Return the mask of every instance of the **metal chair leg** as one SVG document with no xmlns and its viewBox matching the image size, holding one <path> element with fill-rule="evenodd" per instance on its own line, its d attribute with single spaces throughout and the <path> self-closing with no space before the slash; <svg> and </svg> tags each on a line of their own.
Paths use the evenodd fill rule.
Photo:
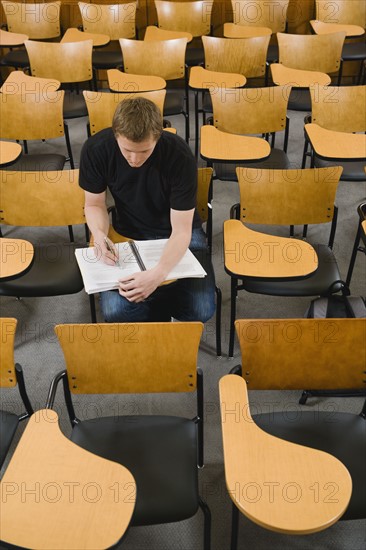
<svg viewBox="0 0 366 550">
<path fill-rule="evenodd" d="M 211 513 L 209 508 L 205 501 L 200 497 L 199 498 L 199 505 L 204 515 L 204 550 L 210 550 L 211 546 Z"/>
</svg>

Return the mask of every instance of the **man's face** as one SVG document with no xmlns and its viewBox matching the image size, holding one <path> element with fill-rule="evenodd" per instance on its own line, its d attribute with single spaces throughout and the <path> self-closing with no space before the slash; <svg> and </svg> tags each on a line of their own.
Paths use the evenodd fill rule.
<svg viewBox="0 0 366 550">
<path fill-rule="evenodd" d="M 144 162 L 150 157 L 153 152 L 157 142 L 157 140 L 151 137 L 140 142 L 131 141 L 125 137 L 120 134 L 116 139 L 120 150 L 123 156 L 131 167 L 137 168 L 143 165 Z"/>
</svg>

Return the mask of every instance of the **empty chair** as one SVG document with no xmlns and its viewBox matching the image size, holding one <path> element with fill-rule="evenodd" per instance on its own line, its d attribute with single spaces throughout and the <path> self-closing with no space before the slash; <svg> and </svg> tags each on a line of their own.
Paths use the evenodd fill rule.
<svg viewBox="0 0 366 550">
<path fill-rule="evenodd" d="M 195 0 L 187 2 L 172 2 L 168 0 L 154 0 L 157 16 L 158 28 L 165 30 L 189 32 L 192 36 L 194 40 L 192 47 L 187 47 L 186 56 L 186 62 L 188 66 L 198 65 L 204 62 L 204 57 L 201 36 L 211 34 L 211 17 L 213 5 L 213 0 Z"/>
<path fill-rule="evenodd" d="M 5 83 L 2 88 L 0 107 L 0 139 L 25 140 L 25 153 L 29 152 L 27 142 L 33 140 L 44 140 L 65 137 L 68 156 L 58 153 L 47 153 L 25 154 L 14 164 L 9 169 L 14 170 L 62 170 L 68 157 L 71 168 L 74 168 L 72 152 L 69 137 L 68 128 L 63 119 L 64 91 L 54 91 L 55 87 L 54 82 L 42 81 L 46 84 L 41 86 L 38 79 L 32 89 L 33 83 L 28 81 L 21 83 L 15 82 L 11 85 Z"/>
<path fill-rule="evenodd" d="M 184 91 L 169 91 L 165 99 L 163 116 L 166 117 L 182 114 L 185 118 L 185 136 L 187 143 L 189 139 L 189 113 L 188 90 L 188 81 L 185 66 L 185 54 L 187 43 L 187 38 L 181 38 L 170 40 L 138 41 L 124 39 L 119 40 L 122 51 L 124 62 L 124 73 L 151 76 L 158 76 L 164 79 L 168 85 L 170 81 L 179 81 L 183 82 Z"/>
<path fill-rule="evenodd" d="M 315 142 L 311 144 L 312 154 L 312 165 L 319 167 L 339 165 L 343 166 L 341 180 L 356 181 L 364 181 L 366 177 L 364 168 L 366 161 L 366 141 L 358 154 L 356 147 L 350 146 L 347 150 L 346 143 L 338 153 L 337 142 L 337 136 L 341 140 L 347 138 L 347 132 L 354 141 L 353 133 L 366 133 L 366 85 L 361 86 L 321 86 L 311 89 L 311 117 L 306 117 L 305 122 L 315 124 L 327 130 L 334 131 L 325 142 L 323 139 L 321 145 L 325 144 L 330 151 L 334 148 L 333 158 L 326 158 L 326 154 L 322 156 L 316 154 L 317 147 Z M 307 132 L 305 132 L 305 143 L 302 167 L 305 167 L 307 151 L 309 147 Z M 364 141 L 365 137 L 360 134 L 359 138 Z M 361 155 L 362 160 L 356 160 Z"/>
<path fill-rule="evenodd" d="M 220 394 L 226 485 L 233 501 L 231 549 L 237 549 L 239 511 L 260 526 L 273 531 L 290 535 L 302 535 L 318 532 L 331 526 L 339 519 L 349 520 L 365 518 L 366 502 L 364 457 L 366 452 L 365 405 L 359 415 L 347 412 L 333 411 L 329 421 L 329 411 L 298 410 L 289 416 L 289 406 L 278 412 L 251 414 L 247 390 L 294 390 L 309 385 L 313 388 L 364 388 L 365 319 L 333 319 L 331 333 L 327 319 L 241 319 L 236 322 L 236 330 L 240 343 L 242 364 L 220 380 Z M 320 497 L 320 491 L 332 491 L 334 498 Z"/>
<path fill-rule="evenodd" d="M 299 35 L 283 33 L 277 33 L 279 48 L 279 63 L 271 64 L 271 72 L 274 83 L 281 85 L 288 85 L 293 87 L 289 102 L 289 109 L 305 111 L 310 111 L 311 107 L 309 88 L 330 84 L 332 76 L 338 76 L 338 82 L 341 74 L 342 50 L 346 33 L 342 31 L 323 35 Z"/>
<path fill-rule="evenodd" d="M 231 310 L 229 355 L 233 357 L 234 343 L 234 322 L 236 317 L 237 297 L 238 291 L 243 289 L 249 292 L 277 296 L 323 296 L 338 292 L 342 288 L 339 282 L 341 278 L 332 248 L 334 242 L 337 220 L 337 209 L 335 199 L 338 184 L 342 171 L 341 167 L 298 170 L 258 170 L 254 168 L 237 168 L 240 196 L 240 205 L 234 211 L 238 219 L 224 221 L 224 245 L 225 269 L 231 278 Z M 285 225 L 323 224 L 330 223 L 329 244 L 319 244 L 317 239 L 312 248 L 307 241 L 254 232 L 246 224 Z"/>
<path fill-rule="evenodd" d="M 61 34 L 60 15 L 61 1 L 32 3 L 14 2 L 6 0 L 2 0 L 2 4 L 7 24 L 7 30 L 14 33 L 26 34 L 29 39 L 36 40 L 50 40 L 58 38 Z M 9 66 L 19 68 L 29 67 L 29 59 L 26 51 L 22 48 L 8 52 L 1 60 L 0 64 L 4 66 Z"/>
<path fill-rule="evenodd" d="M 92 88 L 93 84 L 92 53 L 93 44 L 91 40 L 80 41 L 76 42 L 54 43 L 48 43 L 28 40 L 24 43 L 27 50 L 30 62 L 31 75 L 38 77 L 56 79 L 63 85 L 77 86 L 77 92 L 80 84 L 84 87 Z M 65 94 L 64 109 L 64 118 L 69 119 L 87 116 L 87 112 L 84 100 L 82 94 L 71 91 L 67 90 Z"/>
<path fill-rule="evenodd" d="M 287 20 L 287 13 L 289 0 L 257 0 L 253 1 L 249 0 L 231 0 L 234 25 L 240 27 L 236 30 L 234 27 L 229 27 L 230 30 L 239 33 L 241 27 L 247 27 L 254 32 L 256 28 L 260 31 L 261 28 L 269 28 L 273 36 L 272 43 L 269 45 L 267 58 L 268 62 L 273 62 L 278 60 L 278 47 L 276 39 L 276 32 L 286 32 Z M 228 27 L 225 28 L 228 32 Z"/>
<path fill-rule="evenodd" d="M 47 406 L 52 408 L 58 383 L 63 380 L 69 417 L 73 428 L 71 438 L 74 443 L 93 453 L 123 465 L 130 471 L 136 482 L 136 502 L 130 526 L 152 525 L 180 521 L 194 516 L 200 506 L 205 516 L 204 539 L 204 550 L 210 549 L 210 511 L 199 495 L 198 484 L 198 466 L 203 466 L 203 373 L 197 366 L 197 356 L 203 325 L 197 322 L 173 323 L 151 323 L 57 325 L 55 330 L 64 354 L 66 369 L 56 375 L 51 386 Z M 90 394 L 110 394 L 155 393 L 172 392 L 176 394 L 177 407 L 181 408 L 183 396 L 186 405 L 187 393 L 196 394 L 197 412 L 194 419 L 178 416 L 176 409 L 173 416 L 158 414 L 105 416 L 82 421 L 76 417 L 71 395 Z"/>
<path fill-rule="evenodd" d="M 82 21 L 83 31 L 91 33 L 100 33 L 108 35 L 112 43 L 104 48 L 99 48 L 93 51 L 92 62 L 94 69 L 98 70 L 120 68 L 123 64 L 121 52 L 118 43 L 119 38 L 128 38 L 132 39 L 136 37 L 136 17 L 137 1 L 118 4 L 102 4 L 96 3 L 78 2 Z"/>
<path fill-rule="evenodd" d="M 284 87 L 275 86 L 262 88 L 214 89 L 210 91 L 213 108 L 213 124 L 219 131 L 239 135 L 249 135 L 261 134 L 267 136 L 272 135 L 271 153 L 265 161 L 255 161 L 254 155 L 251 164 L 259 168 L 267 168 L 286 169 L 290 167 L 290 162 L 286 154 L 288 139 L 289 121 L 286 115 L 288 99 L 288 90 Z M 223 160 L 214 164 L 217 179 L 236 181 L 235 167 L 239 164 L 246 165 L 242 163 L 227 163 Z M 283 132 L 283 149 L 275 148 L 275 140 L 277 132 Z M 202 143 L 203 148 L 206 143 Z"/>
<path fill-rule="evenodd" d="M 0 318 L 0 334 L 1 338 L 0 359 L 0 388 L 13 388 L 17 386 L 20 394 L 25 411 L 19 414 L 4 410 L 0 410 L 1 433 L 0 448 L 0 469 L 4 461 L 19 423 L 21 421 L 27 418 L 33 413 L 33 409 L 26 391 L 22 367 L 18 364 L 14 364 L 14 345 L 17 322 L 16 318 Z"/>
<path fill-rule="evenodd" d="M 55 242 L 53 233 L 47 228 L 57 226 L 65 226 L 65 237 L 67 226 L 78 225 L 85 225 L 84 204 L 84 193 L 78 184 L 78 170 L 58 171 L 19 172 L 13 171 L 0 171 L 0 199 L 1 219 L 3 226 L 32 227 L 42 227 L 42 244 L 34 244 L 34 260 L 29 270 L 23 275 L 11 280 L 0 280 L 0 295 L 4 296 L 25 297 L 37 297 L 65 295 L 79 293 L 83 288 L 83 281 L 75 257 L 75 246 L 85 246 L 88 234 L 82 244 L 68 242 L 62 237 Z M 95 320 L 94 302 L 90 300 L 92 319 Z"/>
<path fill-rule="evenodd" d="M 366 7 L 363 0 L 337 0 L 330 3 L 324 0 L 315 0 L 316 12 L 316 20 L 311 20 L 310 23 L 315 33 L 320 34 L 342 30 L 346 31 L 346 39 L 342 51 L 342 57 L 343 61 L 351 61 L 360 63 L 359 75 L 358 80 L 360 83 L 363 62 L 366 58 L 366 48 L 364 36 L 366 24 Z"/>
</svg>

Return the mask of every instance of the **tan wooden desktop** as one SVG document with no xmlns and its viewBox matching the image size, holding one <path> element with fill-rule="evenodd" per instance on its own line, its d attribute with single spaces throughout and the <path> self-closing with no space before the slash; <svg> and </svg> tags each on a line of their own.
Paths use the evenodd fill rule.
<svg viewBox="0 0 366 550">
<path fill-rule="evenodd" d="M 11 164 L 17 160 L 20 156 L 22 152 L 22 148 L 21 145 L 15 142 L 0 141 L 0 167 L 5 166 Z"/>
<path fill-rule="evenodd" d="M 346 33 L 346 37 L 357 37 L 361 36 L 365 33 L 365 29 L 362 26 L 346 24 L 338 23 L 326 23 L 322 21 L 315 20 L 311 20 L 310 23 L 313 29 L 316 34 L 326 34 L 334 32 L 345 31 Z"/>
<path fill-rule="evenodd" d="M 68 28 L 62 38 L 61 43 L 77 42 L 91 39 L 93 42 L 93 47 L 99 47 L 107 45 L 110 41 L 110 37 L 104 34 L 83 32 L 76 28 Z"/>
<path fill-rule="evenodd" d="M 27 270 L 33 262 L 34 254 L 34 249 L 32 244 L 26 240 L 20 239 L 0 238 L 0 278 L 11 278 L 19 276 Z"/>
<path fill-rule="evenodd" d="M 298 278 L 305 277 L 315 272 L 318 267 L 318 259 L 315 249 L 308 243 L 302 240 L 276 236 L 252 230 L 238 220 L 231 219 L 224 222 L 224 242 L 225 268 L 231 275 L 236 276 L 266 278 L 270 277 L 277 278 Z"/>
<path fill-rule="evenodd" d="M 44 409 L 36 412 L 30 419 L 0 483 L 1 492 L 0 525 L 1 540 L 7 543 L 37 550 L 99 550 L 109 548 L 118 543 L 128 527 L 133 513 L 136 494 L 136 488 L 133 476 L 124 466 L 97 456 L 81 448 L 65 437 L 59 429 L 57 412 Z"/>
<path fill-rule="evenodd" d="M 334 131 L 326 129 L 314 123 L 304 125 L 306 135 L 316 155 L 325 159 L 342 161 L 353 160 L 366 160 L 366 135 Z"/>
<path fill-rule="evenodd" d="M 26 39 L 27 41 L 29 37 L 25 34 L 10 32 L 0 29 L 0 47 L 12 47 L 19 46 L 23 44 Z"/>
<path fill-rule="evenodd" d="M 271 149 L 269 143 L 265 140 L 261 138 L 231 134 L 232 133 L 223 132 L 210 125 L 203 125 L 200 130 L 200 154 L 202 158 L 208 161 L 236 162 L 242 162 L 260 160 L 267 158 L 270 154 Z"/>
<path fill-rule="evenodd" d="M 288 442 L 265 432 L 255 424 L 250 414 L 248 395 L 245 380 L 240 376 L 231 374 L 223 377 L 220 381 L 220 396 L 226 484 L 230 497 L 239 510 L 254 522 L 267 529 L 288 534 L 306 534 L 318 532 L 334 524 L 346 510 L 352 494 L 352 480 L 347 468 L 336 458 L 322 451 Z M 316 493 L 317 489 L 322 492 L 336 480 L 337 498 L 325 498 L 325 493 L 320 499 Z"/>
</svg>

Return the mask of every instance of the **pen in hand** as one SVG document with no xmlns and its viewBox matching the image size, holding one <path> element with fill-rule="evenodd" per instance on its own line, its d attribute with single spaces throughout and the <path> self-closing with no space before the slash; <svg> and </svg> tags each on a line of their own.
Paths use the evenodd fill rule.
<svg viewBox="0 0 366 550">
<path fill-rule="evenodd" d="M 107 238 L 108 237 L 104 237 L 104 242 L 107 249 L 115 258 L 115 265 L 119 266 L 118 256 L 115 250 L 110 244 Z"/>
</svg>

